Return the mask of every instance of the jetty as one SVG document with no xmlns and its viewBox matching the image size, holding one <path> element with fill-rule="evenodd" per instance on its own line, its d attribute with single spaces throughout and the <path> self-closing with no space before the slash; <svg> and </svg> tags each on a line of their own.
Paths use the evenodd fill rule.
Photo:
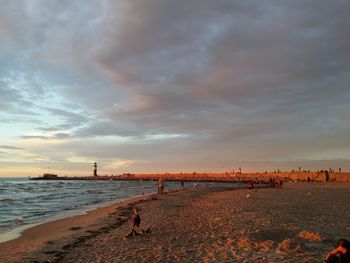
<svg viewBox="0 0 350 263">
<path fill-rule="evenodd" d="M 330 172 L 326 171 L 310 172 L 297 172 L 279 172 L 233 173 L 176 173 L 172 174 L 168 173 L 136 174 L 127 173 L 119 175 L 108 175 L 100 176 L 102 175 L 84 176 L 60 176 L 49 174 L 45 174 L 42 176 L 31 178 L 29 180 L 125 180 L 129 181 L 133 180 L 142 181 L 156 181 L 160 178 L 167 181 L 210 182 L 246 182 L 250 180 L 254 180 L 257 182 L 268 182 L 270 178 L 280 178 L 286 181 L 303 181 L 326 182 L 336 181 L 339 182 L 350 182 L 350 172 Z"/>
</svg>

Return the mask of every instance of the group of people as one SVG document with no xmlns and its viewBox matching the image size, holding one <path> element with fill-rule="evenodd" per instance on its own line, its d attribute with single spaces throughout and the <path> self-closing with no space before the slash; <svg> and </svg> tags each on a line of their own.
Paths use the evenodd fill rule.
<svg viewBox="0 0 350 263">
<path fill-rule="evenodd" d="M 271 187 L 281 189 L 283 184 L 283 180 L 280 178 L 270 178 L 269 180 Z"/>
<path fill-rule="evenodd" d="M 340 239 L 337 244 L 337 247 L 328 253 L 325 259 L 325 263 L 350 263 L 350 242 L 345 239 Z M 133 210 L 131 217 L 131 232 L 124 236 L 124 240 L 126 240 L 130 237 L 134 235 L 141 235 L 148 234 L 152 232 L 150 228 L 145 230 L 140 227 L 141 223 L 141 217 L 136 208 L 136 206 Z M 272 187 L 277 187 L 278 189 L 282 188 L 283 181 L 279 178 L 270 178 L 270 183 Z M 158 194 L 163 194 L 164 190 L 164 182 L 160 177 L 157 183 Z M 253 190 L 254 185 L 251 179 L 248 183 L 248 188 Z M 184 186 L 183 182 L 181 182 L 182 189 Z"/>
<path fill-rule="evenodd" d="M 325 261 L 327 263 L 350 263 L 350 243 L 348 240 L 344 239 L 340 239 L 338 242 L 337 247 L 327 254 Z M 140 235 L 149 234 L 152 232 L 150 228 L 144 230 L 140 227 L 141 223 L 141 217 L 136 208 L 134 208 L 131 217 L 131 232 L 128 234 L 124 236 L 124 240 L 128 240 L 128 238 L 134 235 Z"/>
</svg>

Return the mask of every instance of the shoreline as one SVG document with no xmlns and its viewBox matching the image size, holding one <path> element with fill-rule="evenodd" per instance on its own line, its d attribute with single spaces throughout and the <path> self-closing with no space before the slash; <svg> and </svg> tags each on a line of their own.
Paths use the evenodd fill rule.
<svg viewBox="0 0 350 263">
<path fill-rule="evenodd" d="M 90 230 L 94 228 L 94 225 L 98 226 L 100 220 L 102 220 L 110 215 L 117 209 L 125 207 L 131 204 L 146 201 L 156 195 L 156 193 L 146 193 L 148 194 L 134 196 L 123 200 L 111 201 L 104 203 L 99 207 L 90 209 L 80 214 L 73 215 L 56 219 L 51 218 L 45 221 L 20 227 L 4 233 L 5 234 L 9 233 L 9 235 L 15 234 L 14 239 L 10 236 L 8 240 L 0 242 L 0 258 L 6 262 L 15 262 L 21 258 L 20 254 L 29 253 L 44 246 L 55 240 L 63 238 L 71 238 L 77 236 L 82 229 L 86 230 Z"/>
<path fill-rule="evenodd" d="M 114 200 L 107 200 L 100 203 L 92 203 L 84 207 L 81 207 L 75 210 L 64 211 L 64 209 L 56 214 L 52 215 L 48 217 L 44 217 L 39 221 L 18 226 L 14 228 L 4 232 L 0 232 L 0 244 L 16 239 L 21 237 L 25 231 L 36 226 L 52 222 L 81 215 L 85 215 L 94 210 L 114 205 L 119 203 L 137 198 L 140 198 L 150 196 L 156 194 L 156 192 L 145 192 L 147 193 L 138 194 L 123 198 L 119 198 Z M 165 191 L 169 192 L 178 191 L 178 189 L 174 189 L 171 187 Z M 235 187 L 241 188 L 245 186 L 237 183 L 236 182 Z M 227 183 L 222 183 L 226 186 L 227 186 Z"/>
<path fill-rule="evenodd" d="M 75 210 L 67 211 L 63 211 L 57 214 L 43 219 L 42 221 L 25 225 L 21 225 L 10 230 L 2 233 L 0 233 L 0 244 L 20 238 L 24 233 L 27 230 L 39 225 L 46 224 L 52 222 L 74 217 L 86 215 L 90 212 L 102 208 L 115 205 L 133 199 L 153 195 L 156 193 L 146 193 L 142 195 L 136 195 L 129 198 L 124 198 L 112 201 L 111 200 L 97 204 L 91 204 L 83 208 Z"/>
<path fill-rule="evenodd" d="M 62 212 L 58 214 L 44 219 L 43 221 L 26 225 L 22 225 L 8 231 L 0 233 L 0 248 L 2 244 L 10 241 L 14 241 L 20 238 L 24 235 L 26 231 L 38 226 L 54 222 L 76 217 L 77 216 L 83 216 L 87 215 L 91 212 L 97 210 L 108 207 L 113 206 L 125 204 L 126 206 L 130 202 L 151 198 L 158 195 L 155 191 L 150 193 L 146 193 L 132 196 L 128 198 L 121 199 L 110 201 L 103 202 L 97 205 L 92 203 L 90 206 L 73 211 L 68 212 Z M 177 190 L 166 190 L 165 194 L 176 192 L 181 190 L 179 189 Z M 243 186 L 238 186 L 237 189 L 243 188 Z M 203 187 L 208 187 L 207 185 Z"/>
<path fill-rule="evenodd" d="M 7 232 L 0 234 L 0 258 L 6 262 L 16 262 L 21 259 L 22 255 L 30 253 L 60 239 L 73 239 L 79 237 L 82 231 L 93 231 L 101 226 L 99 221 L 102 221 L 109 216 L 116 213 L 115 211 L 119 209 L 124 209 L 132 205 L 136 205 L 141 202 L 146 202 L 159 197 L 156 192 L 142 194 L 119 200 L 106 202 L 97 207 L 91 207 L 86 210 L 77 210 L 71 215 L 65 216 L 61 214 L 48 218 L 44 221 L 27 225 L 21 226 Z M 182 191 L 189 191 L 198 187 L 193 186 L 184 189 L 170 190 L 166 190 L 162 196 Z M 217 188 L 217 187 L 201 185 L 197 188 Z M 130 220 L 131 209 L 129 209 L 126 222 Z M 243 186 L 237 185 L 233 189 L 246 189 Z"/>
<path fill-rule="evenodd" d="M 249 190 L 245 189 L 214 187 L 201 187 L 171 192 L 161 196 L 151 195 L 131 199 L 91 211 L 88 215 L 78 216 L 40 225 L 26 231 L 21 238 L 0 244 L 0 258 L 5 262 L 58 262 L 62 263 L 111 262 L 174 262 L 178 261 L 197 262 L 321 262 L 327 252 L 332 249 L 337 239 L 350 237 L 350 227 L 346 215 L 350 214 L 350 185 L 339 183 L 292 183 L 285 183 L 283 190 L 271 188 Z M 131 237 L 127 242 L 122 237 L 130 231 L 130 214 L 135 205 L 140 212 L 142 220 L 142 228 L 151 228 L 152 234 Z"/>
</svg>

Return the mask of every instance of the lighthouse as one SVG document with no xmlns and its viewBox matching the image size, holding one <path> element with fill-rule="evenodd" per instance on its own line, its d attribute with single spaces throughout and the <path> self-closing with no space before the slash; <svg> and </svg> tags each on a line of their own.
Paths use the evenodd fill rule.
<svg viewBox="0 0 350 263">
<path fill-rule="evenodd" d="M 93 175 L 96 176 L 97 176 L 97 163 L 95 162 L 93 166 L 94 166 L 94 171 Z"/>
</svg>

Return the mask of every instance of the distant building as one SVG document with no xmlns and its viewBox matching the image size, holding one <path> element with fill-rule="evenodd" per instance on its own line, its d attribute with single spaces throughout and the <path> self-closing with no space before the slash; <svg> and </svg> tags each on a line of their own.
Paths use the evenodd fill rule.
<svg viewBox="0 0 350 263">
<path fill-rule="evenodd" d="M 47 173 L 43 174 L 43 178 L 46 179 L 57 179 L 58 176 L 56 174 L 52 174 Z"/>
</svg>

